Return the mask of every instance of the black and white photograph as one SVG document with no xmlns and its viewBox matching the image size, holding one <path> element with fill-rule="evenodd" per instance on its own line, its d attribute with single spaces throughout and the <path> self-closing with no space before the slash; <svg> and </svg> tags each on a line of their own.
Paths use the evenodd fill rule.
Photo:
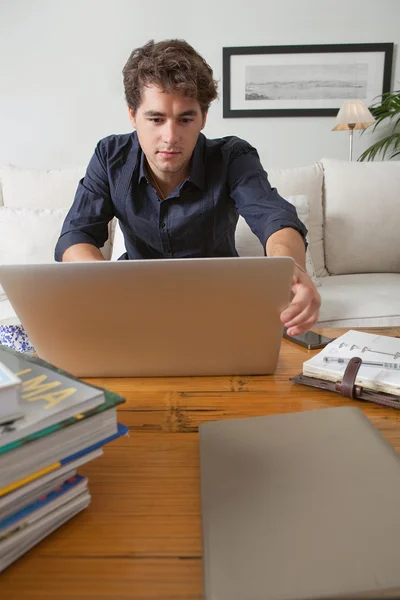
<svg viewBox="0 0 400 600">
<path fill-rule="evenodd" d="M 265 47 L 223 48 L 223 99 L 224 117 L 307 116 L 334 116 L 345 99 L 362 99 L 367 105 L 372 103 L 377 96 L 389 90 L 393 49 L 392 44 L 352 44 L 344 45 Z"/>
<path fill-rule="evenodd" d="M 367 95 L 367 87 L 368 67 L 367 63 L 357 63 L 349 65 L 342 64 L 324 65 L 320 64 L 310 65 L 272 65 L 246 66 L 245 100 L 315 100 L 324 99 L 331 100 L 339 98 L 344 99 L 358 98 L 365 99 Z"/>
</svg>

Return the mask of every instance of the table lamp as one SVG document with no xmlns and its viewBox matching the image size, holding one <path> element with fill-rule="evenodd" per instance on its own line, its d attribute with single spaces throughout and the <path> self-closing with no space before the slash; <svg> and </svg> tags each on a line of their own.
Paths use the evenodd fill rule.
<svg viewBox="0 0 400 600">
<path fill-rule="evenodd" d="M 350 100 L 345 100 L 336 117 L 336 125 L 333 129 L 333 131 L 349 130 L 349 136 L 350 146 L 349 151 L 349 160 L 352 161 L 353 135 L 354 129 L 364 129 L 375 122 L 375 120 L 371 113 L 363 101 L 359 99 L 354 99 Z"/>
</svg>

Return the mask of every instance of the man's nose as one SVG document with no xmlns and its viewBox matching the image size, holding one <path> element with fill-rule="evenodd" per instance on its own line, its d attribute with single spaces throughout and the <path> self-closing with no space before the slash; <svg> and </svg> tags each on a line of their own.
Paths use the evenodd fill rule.
<svg viewBox="0 0 400 600">
<path fill-rule="evenodd" d="M 178 135 L 177 124 L 172 121 L 167 121 L 164 125 L 163 132 L 163 141 L 169 145 L 174 145 L 178 140 Z"/>
</svg>

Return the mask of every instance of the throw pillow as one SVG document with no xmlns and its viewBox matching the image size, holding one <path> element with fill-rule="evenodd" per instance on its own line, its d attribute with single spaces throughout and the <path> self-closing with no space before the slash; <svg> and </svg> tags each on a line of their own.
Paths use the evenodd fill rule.
<svg viewBox="0 0 400 600">
<path fill-rule="evenodd" d="M 4 206 L 12 208 L 18 208 L 43 209 L 48 208 L 57 209 L 69 206 L 72 204 L 79 181 L 84 175 L 85 167 L 77 167 L 62 169 L 45 170 L 24 168 L 11 165 L 0 165 L 0 177 L 2 197 Z"/>
<path fill-rule="evenodd" d="M 11 264 L 44 263 L 53 261 L 54 249 L 65 217 L 68 209 L 58 209 L 54 210 L 46 209 L 16 209 L 4 207 L 0 207 L 0 264 Z M 0 286 L 0 296 L 3 301 L 5 297 L 4 290 Z"/>
<path fill-rule="evenodd" d="M 400 208 L 399 200 L 400 180 L 400 161 L 375 161 L 371 162 L 343 161 L 331 159 L 323 159 L 324 178 L 325 244 L 326 267 L 331 275 L 374 273 L 400 273 L 400 241 L 399 230 Z"/>
<path fill-rule="evenodd" d="M 264 250 L 259 240 L 247 224 L 243 217 L 239 216 L 238 222 L 235 235 L 235 243 L 239 256 L 264 256 Z M 295 195 L 293 196 L 287 196 L 286 200 L 292 204 L 296 209 L 298 217 L 308 229 L 309 217 L 309 202 L 307 197 L 303 195 Z M 309 250 L 307 248 L 306 257 L 306 269 L 308 274 L 317 288 L 321 285 L 316 275 L 314 267 Z"/>
</svg>

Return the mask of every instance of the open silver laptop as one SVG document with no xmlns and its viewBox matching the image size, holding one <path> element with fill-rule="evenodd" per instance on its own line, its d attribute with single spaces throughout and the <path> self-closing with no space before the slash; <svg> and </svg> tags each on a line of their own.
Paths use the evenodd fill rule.
<svg viewBox="0 0 400 600">
<path fill-rule="evenodd" d="M 279 315 L 289 302 L 294 261 L 290 258 L 243 257 L 239 258 L 172 259 L 108 262 L 56 263 L 41 265 L 0 265 L 0 282 L 39 356 L 77 376 L 89 377 L 231 375 L 240 374 L 271 374 L 276 369 L 283 328 Z"/>
<path fill-rule="evenodd" d="M 200 425 L 200 449 L 205 595 L 205 600 L 298 600 L 400 597 L 400 459 L 393 448 L 370 422 L 360 409 L 353 407 L 339 407 L 288 414 L 224 420 Z"/>
</svg>

